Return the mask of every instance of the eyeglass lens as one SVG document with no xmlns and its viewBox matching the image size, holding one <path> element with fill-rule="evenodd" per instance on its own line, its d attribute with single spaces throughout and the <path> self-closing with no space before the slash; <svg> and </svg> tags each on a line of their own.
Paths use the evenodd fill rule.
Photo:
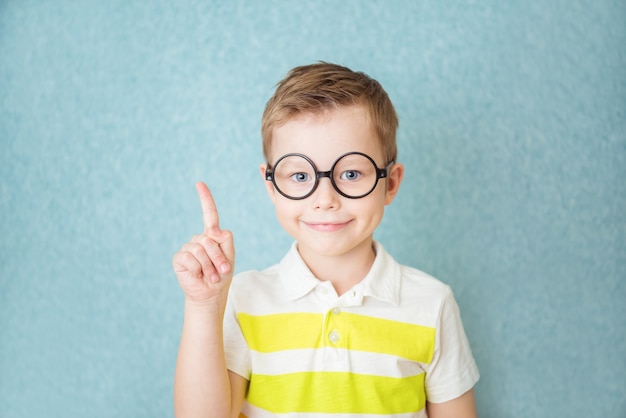
<svg viewBox="0 0 626 418">
<path fill-rule="evenodd" d="M 378 180 L 377 169 L 373 161 L 361 154 L 347 154 L 336 161 L 331 170 L 331 181 L 336 190 L 348 197 L 358 198 L 370 193 L 376 185 Z M 305 197 L 315 189 L 319 180 L 317 176 L 318 172 L 312 163 L 301 155 L 289 155 L 279 160 L 274 169 L 274 183 L 281 193 L 289 197 L 297 199 Z"/>
</svg>

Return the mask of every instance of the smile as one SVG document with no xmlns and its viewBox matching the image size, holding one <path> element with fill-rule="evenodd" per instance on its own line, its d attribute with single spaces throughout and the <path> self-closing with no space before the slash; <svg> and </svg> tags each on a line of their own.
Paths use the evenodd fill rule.
<svg viewBox="0 0 626 418">
<path fill-rule="evenodd" d="M 312 222 L 303 222 L 306 226 L 315 231 L 322 232 L 334 232 L 342 229 L 347 226 L 351 222 L 342 222 L 338 223 L 328 222 L 318 222 L 320 223 Z"/>
</svg>

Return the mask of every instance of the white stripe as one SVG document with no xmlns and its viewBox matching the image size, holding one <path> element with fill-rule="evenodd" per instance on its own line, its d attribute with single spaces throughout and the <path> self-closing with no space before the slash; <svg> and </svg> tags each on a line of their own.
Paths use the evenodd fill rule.
<svg viewBox="0 0 626 418">
<path fill-rule="evenodd" d="M 398 378 L 418 375 L 424 371 L 420 363 L 414 362 L 391 355 L 326 347 L 319 349 L 310 349 L 290 350 L 268 353 L 263 353 L 255 351 L 250 352 L 255 374 L 265 374 L 269 375 L 293 373 L 297 372 L 324 371 L 350 372 L 360 374 L 394 377 Z"/>
<path fill-rule="evenodd" d="M 381 415 L 377 414 L 333 414 L 311 413 L 299 413 L 273 414 L 257 407 L 249 404 L 245 401 L 242 411 L 248 418 L 331 418 L 381 418 Z M 404 413 L 400 414 L 384 415 L 385 418 L 427 418 L 426 410 L 425 408 L 420 411 L 415 413 Z"/>
</svg>

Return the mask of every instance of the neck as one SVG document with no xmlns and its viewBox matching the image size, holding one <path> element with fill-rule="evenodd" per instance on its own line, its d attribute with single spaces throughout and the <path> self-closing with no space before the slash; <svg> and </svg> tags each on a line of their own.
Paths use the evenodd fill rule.
<svg viewBox="0 0 626 418">
<path fill-rule="evenodd" d="M 299 248 L 300 254 L 310 270 L 319 280 L 331 282 L 337 293 L 340 296 L 348 291 L 365 277 L 370 270 L 375 260 L 375 253 L 372 240 L 369 240 L 347 253 L 339 255 L 326 255 L 309 252 L 304 249 Z"/>
</svg>

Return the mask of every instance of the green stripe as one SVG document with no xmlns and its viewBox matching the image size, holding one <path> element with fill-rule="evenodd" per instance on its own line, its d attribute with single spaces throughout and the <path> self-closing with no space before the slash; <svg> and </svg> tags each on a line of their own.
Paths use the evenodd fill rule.
<svg viewBox="0 0 626 418">
<path fill-rule="evenodd" d="M 324 318 L 323 314 L 298 313 L 255 316 L 239 313 L 238 317 L 241 327 L 250 349 L 266 353 L 294 349 L 317 349 L 325 345 L 352 350 L 393 355 L 418 362 L 430 363 L 434 352 L 436 332 L 435 328 L 416 325 L 390 320 L 342 312 L 337 315 L 330 313 L 326 316 L 326 325 L 323 324 Z M 328 340 L 328 336 L 334 329 L 341 338 L 334 344 Z M 321 336 L 324 329 L 325 335 Z"/>
<path fill-rule="evenodd" d="M 396 378 L 338 372 L 303 372 L 275 376 L 252 374 L 247 399 L 249 403 L 273 413 L 306 412 L 337 414 L 395 414 L 416 412 L 424 408 L 426 400 L 424 385 L 425 374 L 402 378 Z"/>
</svg>

